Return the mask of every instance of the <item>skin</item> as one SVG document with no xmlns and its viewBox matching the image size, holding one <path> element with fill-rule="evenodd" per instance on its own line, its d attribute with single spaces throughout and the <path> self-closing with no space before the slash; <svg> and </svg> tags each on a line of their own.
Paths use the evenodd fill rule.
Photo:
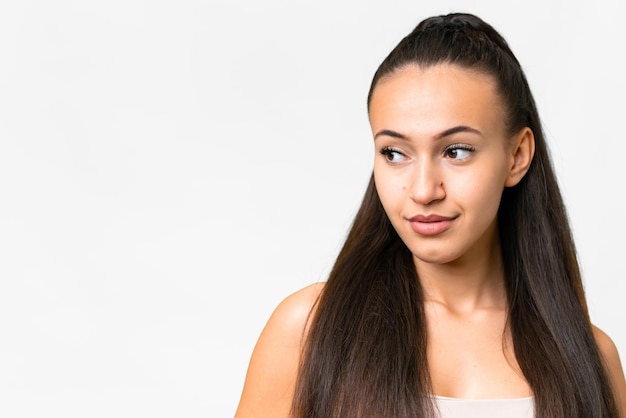
<svg viewBox="0 0 626 418">
<path fill-rule="evenodd" d="M 495 83 L 489 76 L 446 64 L 427 68 L 407 67 L 380 81 L 374 92 L 370 106 L 370 121 L 377 151 L 374 164 L 374 174 L 379 196 L 389 218 L 403 241 L 411 249 L 425 295 L 429 340 L 428 357 L 435 394 L 454 398 L 515 398 L 532 396 L 531 391 L 516 363 L 509 334 L 505 333 L 506 350 L 502 348 L 507 306 L 496 216 L 504 188 L 516 185 L 527 171 L 533 156 L 534 142 L 532 132 L 526 128 L 508 139 Z M 433 214 L 451 219 L 449 228 L 441 233 L 425 234 L 414 231 L 414 216 Z M 438 223 L 430 222 L 420 228 Z"/>
<path fill-rule="evenodd" d="M 434 394 L 443 396 L 474 399 L 517 398 L 533 395 L 515 359 L 511 337 L 506 327 L 506 297 L 496 215 L 503 189 L 516 185 L 528 170 L 534 151 L 534 136 L 527 127 L 511 135 L 506 134 L 502 109 L 493 79 L 489 76 L 451 65 L 437 65 L 429 68 L 406 67 L 379 81 L 370 104 L 370 120 L 375 146 L 374 174 L 378 192 L 385 211 L 403 241 L 411 251 L 425 293 L 429 345 L 427 353 Z M 253 352 L 236 418 L 259 417 L 288 417 L 296 379 L 303 338 L 306 334 L 308 317 L 324 284 L 314 284 L 286 298 L 275 310 L 263 331 Z M 626 384 L 617 350 L 609 337 L 594 326 L 594 334 L 606 363 L 621 411 L 621 416 L 626 418 Z M 426 225 L 415 222 L 415 216 L 433 214 L 445 217 L 441 224 Z"/>
</svg>

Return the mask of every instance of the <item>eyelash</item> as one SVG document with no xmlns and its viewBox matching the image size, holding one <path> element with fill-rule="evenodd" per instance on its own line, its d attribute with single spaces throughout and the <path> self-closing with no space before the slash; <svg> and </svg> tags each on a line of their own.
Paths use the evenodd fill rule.
<svg viewBox="0 0 626 418">
<path fill-rule="evenodd" d="M 475 147 L 465 144 L 455 144 L 448 146 L 444 149 L 443 153 L 447 156 L 450 151 L 461 150 L 467 151 L 471 153 L 475 151 Z"/>
<path fill-rule="evenodd" d="M 470 152 L 470 153 L 475 151 L 475 147 L 466 144 L 462 144 L 458 143 L 459 144 L 453 144 L 446 147 L 442 153 L 446 156 L 450 156 L 447 154 L 451 151 L 461 150 Z M 391 147 L 385 147 L 380 150 L 380 154 L 384 156 L 390 163 L 394 162 L 390 159 L 393 154 L 397 154 L 401 156 L 406 156 L 402 152 L 398 150 Z M 462 160 L 466 158 L 462 158 Z"/>
<path fill-rule="evenodd" d="M 384 156 L 387 160 L 388 162 L 392 163 L 394 162 L 390 160 L 390 158 L 393 154 L 397 154 L 401 156 L 405 155 L 400 151 L 396 149 L 389 147 L 385 147 L 380 150 L 380 154 Z"/>
</svg>

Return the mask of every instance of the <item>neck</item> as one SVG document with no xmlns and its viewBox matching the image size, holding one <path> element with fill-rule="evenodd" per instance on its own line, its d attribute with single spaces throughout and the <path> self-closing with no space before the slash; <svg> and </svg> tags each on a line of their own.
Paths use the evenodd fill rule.
<svg viewBox="0 0 626 418">
<path fill-rule="evenodd" d="M 414 261 L 425 296 L 425 302 L 432 302 L 443 305 L 452 311 L 460 313 L 470 313 L 476 310 L 497 308 L 504 309 L 507 305 L 503 264 L 499 240 L 495 239 L 490 246 L 480 249 L 476 248 L 453 262 L 444 264 L 436 264 L 426 263 L 414 257 Z"/>
</svg>

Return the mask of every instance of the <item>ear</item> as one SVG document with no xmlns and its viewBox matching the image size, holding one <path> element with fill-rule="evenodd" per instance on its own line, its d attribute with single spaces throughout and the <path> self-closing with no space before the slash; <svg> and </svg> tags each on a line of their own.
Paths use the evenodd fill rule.
<svg viewBox="0 0 626 418">
<path fill-rule="evenodd" d="M 530 128 L 525 127 L 514 137 L 510 150 L 510 166 L 508 175 L 505 181 L 505 187 L 512 187 L 518 184 L 527 172 L 533 159 L 535 148 L 534 134 Z"/>
</svg>

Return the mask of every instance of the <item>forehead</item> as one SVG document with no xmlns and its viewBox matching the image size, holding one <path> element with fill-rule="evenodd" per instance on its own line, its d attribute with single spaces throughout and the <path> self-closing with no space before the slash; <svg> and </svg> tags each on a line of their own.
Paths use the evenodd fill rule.
<svg viewBox="0 0 626 418">
<path fill-rule="evenodd" d="M 452 126 L 465 125 L 474 127 L 484 132 L 494 131 L 500 133 L 504 131 L 504 111 L 498 96 L 496 82 L 492 76 L 473 70 L 450 64 L 441 64 L 424 68 L 414 65 L 402 68 L 380 80 L 374 89 L 369 108 L 370 120 L 373 130 L 384 129 L 397 129 L 409 134 L 427 134 L 441 131 Z"/>
</svg>

